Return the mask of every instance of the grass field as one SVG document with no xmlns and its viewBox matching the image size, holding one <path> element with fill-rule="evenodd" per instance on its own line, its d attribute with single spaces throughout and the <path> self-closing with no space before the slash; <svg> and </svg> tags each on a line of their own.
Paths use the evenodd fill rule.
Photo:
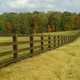
<svg viewBox="0 0 80 80">
<path fill-rule="evenodd" d="M 61 47 L 54 50 L 49 51 L 34 57 L 26 59 L 16 63 L 10 65 L 4 68 L 0 69 L 0 80 L 80 80 L 80 36 L 79 38 L 75 40 L 75 41 L 71 43 Z"/>
<path fill-rule="evenodd" d="M 73 31 L 64 31 L 60 32 L 62 31 L 58 32 L 54 32 L 48 33 L 42 33 L 45 35 L 49 34 L 52 35 L 73 35 L 78 33 L 79 31 L 80 30 L 75 30 Z"/>
</svg>

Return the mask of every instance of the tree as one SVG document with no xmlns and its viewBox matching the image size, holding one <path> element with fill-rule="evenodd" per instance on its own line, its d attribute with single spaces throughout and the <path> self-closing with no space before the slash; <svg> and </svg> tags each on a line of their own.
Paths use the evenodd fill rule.
<svg viewBox="0 0 80 80">
<path fill-rule="evenodd" d="M 63 31 L 64 29 L 65 31 L 68 30 L 73 30 L 74 28 L 74 18 L 72 14 L 73 13 L 68 12 L 64 12 L 62 15 L 61 27 Z"/>
<path fill-rule="evenodd" d="M 39 32 L 39 30 L 38 26 L 39 28 L 38 23 L 38 16 L 37 15 L 33 15 L 32 19 L 33 23 L 33 33 L 35 33 L 35 34 Z"/>
<path fill-rule="evenodd" d="M 46 32 L 47 30 L 48 19 L 47 14 L 43 13 L 45 12 L 40 12 L 38 15 L 38 19 L 39 31 L 39 32 L 43 33 L 41 32 Z"/>
<path fill-rule="evenodd" d="M 29 33 L 27 34 L 32 33 L 32 26 L 31 28 L 32 24 L 32 15 L 29 13 L 20 13 L 19 16 L 19 21 L 20 33 Z"/>
<path fill-rule="evenodd" d="M 76 29 L 80 29 L 80 12 L 75 18 L 75 27 Z"/>
<path fill-rule="evenodd" d="M 48 23 L 52 28 L 53 31 L 60 31 L 61 29 L 60 30 L 61 20 L 61 13 L 59 12 L 53 12 L 48 19 L 49 22 Z"/>
<path fill-rule="evenodd" d="M 16 13 L 11 13 L 13 12 L 9 13 L 5 13 L 2 15 L 1 15 L 3 18 L 6 30 L 6 32 L 9 32 L 14 33 L 19 32 L 18 19 L 18 14 Z"/>
<path fill-rule="evenodd" d="M 51 26 L 49 24 L 48 27 L 48 32 L 52 32 Z"/>
<path fill-rule="evenodd" d="M 8 13 L 4 13 L 1 15 L 0 16 L 0 33 L 5 33 L 3 32 L 8 33 L 23 33 L 21 34 L 28 33 L 26 34 L 35 33 L 39 33 L 48 32 L 57 31 L 66 30 L 64 31 L 69 30 L 80 29 L 80 12 L 79 14 L 68 12 L 67 11 L 63 12 L 64 13 L 58 12 L 49 11 L 47 12 L 48 13 L 35 11 L 31 13 L 30 12 L 18 13 L 20 14 L 12 12 Z"/>
<path fill-rule="evenodd" d="M 6 30 L 4 24 L 2 23 L 4 22 L 0 20 L 0 33 L 5 33 Z"/>
</svg>

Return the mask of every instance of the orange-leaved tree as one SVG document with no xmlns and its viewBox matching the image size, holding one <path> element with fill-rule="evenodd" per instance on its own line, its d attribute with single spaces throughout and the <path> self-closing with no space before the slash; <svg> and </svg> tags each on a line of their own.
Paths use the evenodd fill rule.
<svg viewBox="0 0 80 80">
<path fill-rule="evenodd" d="M 50 25 L 48 25 L 48 32 L 52 32 L 52 29 Z"/>
<path fill-rule="evenodd" d="M 34 15 L 33 18 L 33 22 L 34 28 L 33 29 L 33 33 L 38 33 L 39 32 L 38 25 L 38 20 L 37 15 Z"/>
</svg>

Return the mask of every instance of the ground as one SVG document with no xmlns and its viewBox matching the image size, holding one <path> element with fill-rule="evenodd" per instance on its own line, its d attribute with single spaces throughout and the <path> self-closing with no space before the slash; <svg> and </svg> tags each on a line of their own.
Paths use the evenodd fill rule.
<svg viewBox="0 0 80 80">
<path fill-rule="evenodd" d="M 73 42 L 69 44 L 63 46 L 59 48 L 46 52 L 37 56 L 32 57 L 34 58 L 29 58 L 18 62 L 10 65 L 1 69 L 0 70 L 0 80 L 80 80 L 80 38 L 77 39 Z"/>
</svg>

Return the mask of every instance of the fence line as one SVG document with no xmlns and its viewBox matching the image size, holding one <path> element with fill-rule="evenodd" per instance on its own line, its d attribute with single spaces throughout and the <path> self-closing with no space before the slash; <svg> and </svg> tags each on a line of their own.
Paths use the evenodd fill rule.
<svg viewBox="0 0 80 80">
<path fill-rule="evenodd" d="M 33 35 L 19 34 L 0 34 L 0 37 L 8 37 L 6 38 L 11 37 L 12 37 L 12 40 L 14 41 L 10 42 L 6 42 L 0 43 L 0 47 L 8 46 L 6 47 L 11 46 L 13 47 L 13 50 L 9 51 L 3 52 L 0 53 L 0 58 L 5 57 L 8 55 L 11 55 L 12 53 L 13 56 L 7 59 L 4 59 L 0 61 L 0 68 L 8 65 L 9 64 L 10 64 L 17 61 L 21 60 L 25 58 L 32 57 L 33 56 L 49 50 L 54 49 L 69 43 L 73 41 L 77 38 L 79 37 L 80 33 L 80 32 L 77 34 L 72 36 L 70 35 L 49 35 L 51 34 L 47 35 L 40 34 L 38 35 Z M 18 41 L 19 36 L 20 37 L 27 37 L 30 39 L 27 41 Z M 27 47 L 26 45 L 25 48 L 18 49 L 18 46 L 21 44 L 27 44 L 30 46 Z M 24 52 L 25 51 L 30 51 L 26 54 L 19 55 L 19 52 Z M 40 38 L 40 40 L 34 40 L 35 36 L 36 37 Z M 34 43 L 40 43 L 40 45 L 38 45 L 34 46 Z M 35 49 L 39 49 L 37 50 L 35 52 Z"/>
</svg>

